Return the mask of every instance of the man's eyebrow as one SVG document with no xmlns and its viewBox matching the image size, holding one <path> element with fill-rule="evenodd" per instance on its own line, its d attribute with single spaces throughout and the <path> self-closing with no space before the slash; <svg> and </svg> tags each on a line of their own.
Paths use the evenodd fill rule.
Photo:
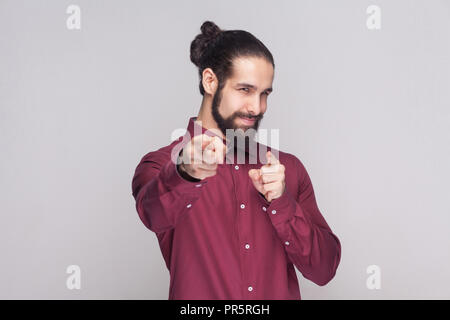
<svg viewBox="0 0 450 320">
<path fill-rule="evenodd" d="M 257 89 L 257 87 L 251 84 L 245 83 L 239 83 L 235 85 L 237 86 L 241 86 L 250 88 L 255 89 Z M 273 88 L 271 87 L 267 88 L 263 91 L 267 91 L 272 92 L 273 90 Z"/>
</svg>

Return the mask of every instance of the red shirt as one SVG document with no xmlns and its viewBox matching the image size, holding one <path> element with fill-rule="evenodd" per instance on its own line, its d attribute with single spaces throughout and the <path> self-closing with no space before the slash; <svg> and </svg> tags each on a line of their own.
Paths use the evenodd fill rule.
<svg viewBox="0 0 450 320">
<path fill-rule="evenodd" d="M 304 277 L 321 286 L 327 284 L 334 276 L 340 261 L 341 251 L 340 241 L 327 224 L 318 208 L 310 178 L 301 161 L 295 155 L 278 151 L 277 158 L 285 167 L 286 189 L 280 197 L 268 202 L 255 188 L 247 172 L 252 168 L 259 168 L 266 163 L 256 154 L 257 163 L 253 164 L 247 159 L 246 163 L 239 163 L 234 152 L 234 163 L 219 164 L 216 175 L 197 182 L 183 179 L 177 169 L 175 161 L 179 151 L 194 135 L 194 126 L 196 135 L 207 132 L 191 117 L 189 121 L 186 134 L 168 145 L 144 155 L 137 167 L 131 184 L 138 214 L 145 226 L 156 234 L 165 263 L 170 273 L 169 299 L 301 299 L 298 281 L 294 265 Z M 256 156 L 246 146 L 245 157 Z M 270 147 L 257 143 L 258 148 L 264 147 L 270 151 Z"/>
</svg>

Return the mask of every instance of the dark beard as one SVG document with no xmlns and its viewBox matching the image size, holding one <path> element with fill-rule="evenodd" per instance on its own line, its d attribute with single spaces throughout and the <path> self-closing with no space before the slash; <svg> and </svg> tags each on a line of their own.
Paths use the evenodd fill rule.
<svg viewBox="0 0 450 320">
<path fill-rule="evenodd" d="M 212 115 L 223 135 L 226 136 L 226 130 L 231 129 L 235 131 L 237 129 L 241 129 L 244 131 L 251 128 L 257 131 L 260 123 L 263 117 L 262 113 L 255 116 L 239 112 L 236 112 L 227 118 L 223 118 L 220 114 L 218 109 L 222 98 L 222 89 L 220 84 L 218 90 L 215 92 L 212 103 Z M 250 118 L 255 118 L 255 123 L 251 126 L 239 127 L 235 125 L 235 119 L 239 117 L 243 117 L 244 116 Z"/>
</svg>

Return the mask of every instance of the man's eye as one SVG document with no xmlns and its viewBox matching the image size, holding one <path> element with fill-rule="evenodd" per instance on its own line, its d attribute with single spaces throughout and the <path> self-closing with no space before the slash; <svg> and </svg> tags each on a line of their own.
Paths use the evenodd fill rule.
<svg viewBox="0 0 450 320">
<path fill-rule="evenodd" d="M 245 90 L 243 91 L 248 92 L 249 89 L 247 88 L 240 88 L 240 90 Z"/>
</svg>

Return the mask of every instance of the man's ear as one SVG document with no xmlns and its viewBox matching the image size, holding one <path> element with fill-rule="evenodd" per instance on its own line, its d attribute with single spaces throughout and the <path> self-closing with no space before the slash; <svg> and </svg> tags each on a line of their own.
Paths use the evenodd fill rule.
<svg viewBox="0 0 450 320">
<path fill-rule="evenodd" d="M 218 85 L 218 80 L 215 74 L 211 68 L 206 68 L 203 70 L 202 77 L 202 81 L 203 87 L 205 92 L 211 95 L 215 95 L 214 94 L 217 89 Z"/>
</svg>

